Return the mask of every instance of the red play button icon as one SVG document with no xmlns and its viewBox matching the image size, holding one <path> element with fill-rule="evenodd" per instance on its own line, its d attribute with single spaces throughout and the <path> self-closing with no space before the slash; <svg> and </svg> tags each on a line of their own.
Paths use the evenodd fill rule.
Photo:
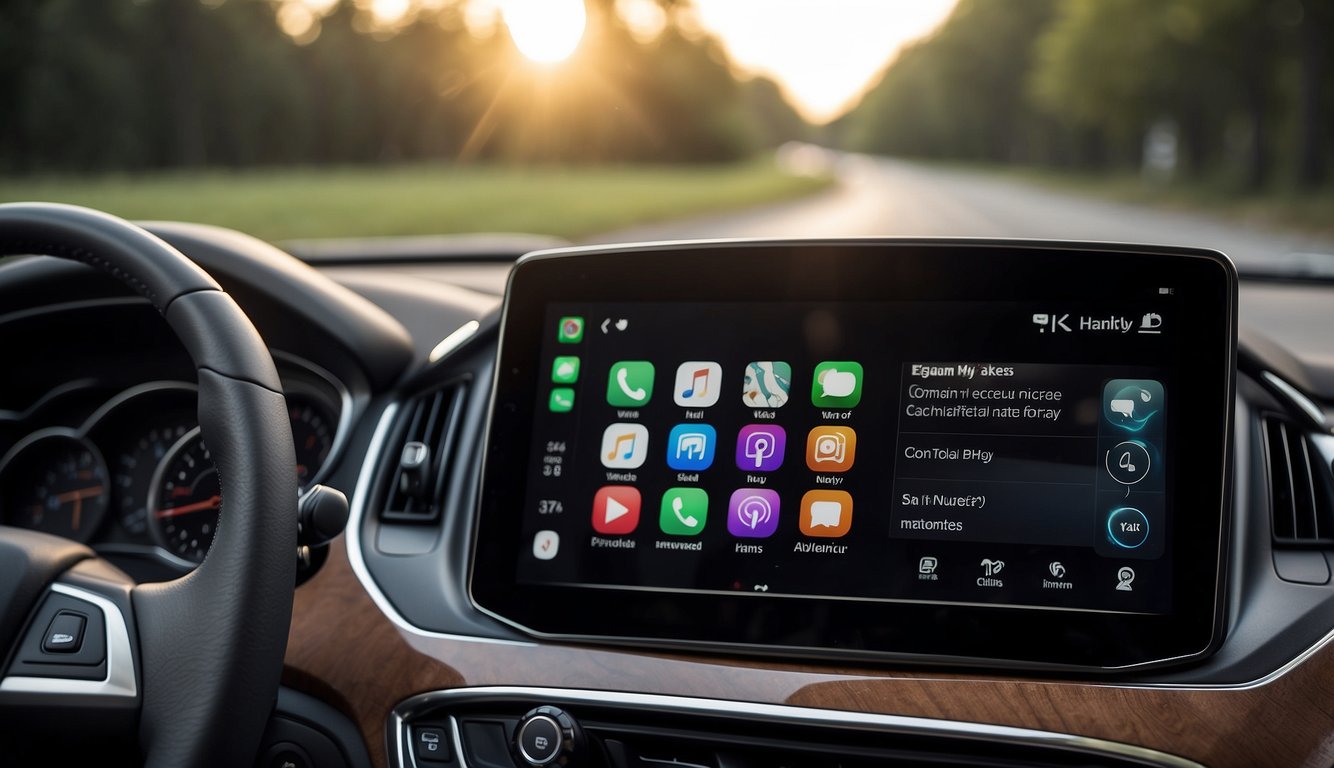
<svg viewBox="0 0 1334 768">
<path fill-rule="evenodd" d="M 594 529 L 599 533 L 610 535 L 625 535 L 633 532 L 638 525 L 641 505 L 641 495 L 637 488 L 629 486 L 607 486 L 600 489 L 594 497 L 592 520 Z"/>
</svg>

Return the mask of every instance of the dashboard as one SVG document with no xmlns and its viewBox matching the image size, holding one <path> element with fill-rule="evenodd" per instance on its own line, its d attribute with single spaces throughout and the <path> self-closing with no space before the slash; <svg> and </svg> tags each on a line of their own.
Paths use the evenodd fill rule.
<svg viewBox="0 0 1334 768">
<path fill-rule="evenodd" d="M 302 566 L 274 724 L 263 749 L 291 743 L 315 765 L 519 767 L 544 757 L 585 766 L 972 765 L 1322 765 L 1334 762 L 1334 593 L 1328 560 L 1334 548 L 1334 351 L 1318 328 L 1334 323 L 1328 286 L 1237 278 L 1225 263 L 1203 251 L 1085 246 L 1074 262 L 1048 244 L 1012 244 L 1001 260 L 961 243 L 838 244 L 696 246 L 519 258 L 521 251 L 404 253 L 304 254 L 310 265 L 236 233 L 186 225 L 149 225 L 215 276 L 255 321 L 278 365 L 304 482 L 344 491 L 352 504 L 347 531 Z M 40 258 L 0 264 L 0 345 L 13 372 L 0 386 L 0 522 L 66 532 L 141 581 L 172 579 L 196 563 L 216 501 L 198 434 L 190 366 L 151 308 L 92 270 Z"/>
</svg>

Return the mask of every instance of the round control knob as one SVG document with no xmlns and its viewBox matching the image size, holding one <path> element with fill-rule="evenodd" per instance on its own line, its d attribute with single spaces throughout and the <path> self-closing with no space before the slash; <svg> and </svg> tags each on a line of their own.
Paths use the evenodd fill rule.
<svg viewBox="0 0 1334 768">
<path fill-rule="evenodd" d="M 566 711 L 550 706 L 543 706 L 532 710 L 524 715 L 515 731 L 513 751 L 519 764 L 539 768 L 550 766 L 570 766 L 582 746 L 583 736 L 575 720 Z"/>
</svg>

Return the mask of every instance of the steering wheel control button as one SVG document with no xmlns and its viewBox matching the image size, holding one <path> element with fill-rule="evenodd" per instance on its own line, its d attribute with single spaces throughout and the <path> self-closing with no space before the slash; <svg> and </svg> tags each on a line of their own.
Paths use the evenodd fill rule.
<svg viewBox="0 0 1334 768">
<path fill-rule="evenodd" d="M 8 675 L 73 679 L 100 680 L 106 678 L 106 621 L 102 612 L 96 605 L 68 595 L 53 591 L 48 593 L 35 614 L 14 657 Z"/>
<path fill-rule="evenodd" d="M 414 751 L 417 761 L 423 763 L 443 763 L 450 762 L 452 752 L 446 728 L 433 726 L 420 726 L 415 728 L 413 737 Z"/>
<path fill-rule="evenodd" d="M 549 766 L 566 766 L 570 764 L 582 739 L 582 734 L 573 717 L 557 707 L 543 706 L 530 711 L 520 721 L 514 735 L 513 752 L 519 764 L 537 768 Z"/>
<path fill-rule="evenodd" d="M 1107 452 L 1104 463 L 1108 473 L 1116 482 L 1127 486 L 1137 484 L 1148 475 L 1151 465 L 1150 455 L 1146 447 L 1140 441 L 1125 441 L 1116 445 Z"/>
<path fill-rule="evenodd" d="M 70 654 L 77 653 L 82 646 L 83 636 L 87 621 L 84 615 L 70 611 L 61 611 L 51 621 L 46 630 L 42 645 L 42 650 L 47 653 Z"/>
<path fill-rule="evenodd" d="M 1114 545 L 1126 549 L 1136 549 L 1143 545 L 1149 536 L 1149 522 L 1144 513 L 1138 509 L 1131 507 L 1121 507 L 1110 511 L 1107 520 L 1107 531 L 1109 539 Z"/>
</svg>

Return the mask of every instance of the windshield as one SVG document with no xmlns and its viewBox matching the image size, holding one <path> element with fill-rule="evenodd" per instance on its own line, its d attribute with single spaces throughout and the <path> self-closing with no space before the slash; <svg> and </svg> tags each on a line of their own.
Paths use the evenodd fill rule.
<svg viewBox="0 0 1334 768">
<path fill-rule="evenodd" d="M 968 236 L 1130 241 L 1218 248 L 1248 273 L 1334 278 L 1334 44 L 1334 5 L 1318 0 L 470 0 L 25 0 L 0 6 L 0 101 L 0 200 L 48 200 L 88 205 L 130 218 L 187 220 L 233 227 L 273 241 L 501 232 L 538 234 L 585 242 L 718 237 Z"/>
</svg>

